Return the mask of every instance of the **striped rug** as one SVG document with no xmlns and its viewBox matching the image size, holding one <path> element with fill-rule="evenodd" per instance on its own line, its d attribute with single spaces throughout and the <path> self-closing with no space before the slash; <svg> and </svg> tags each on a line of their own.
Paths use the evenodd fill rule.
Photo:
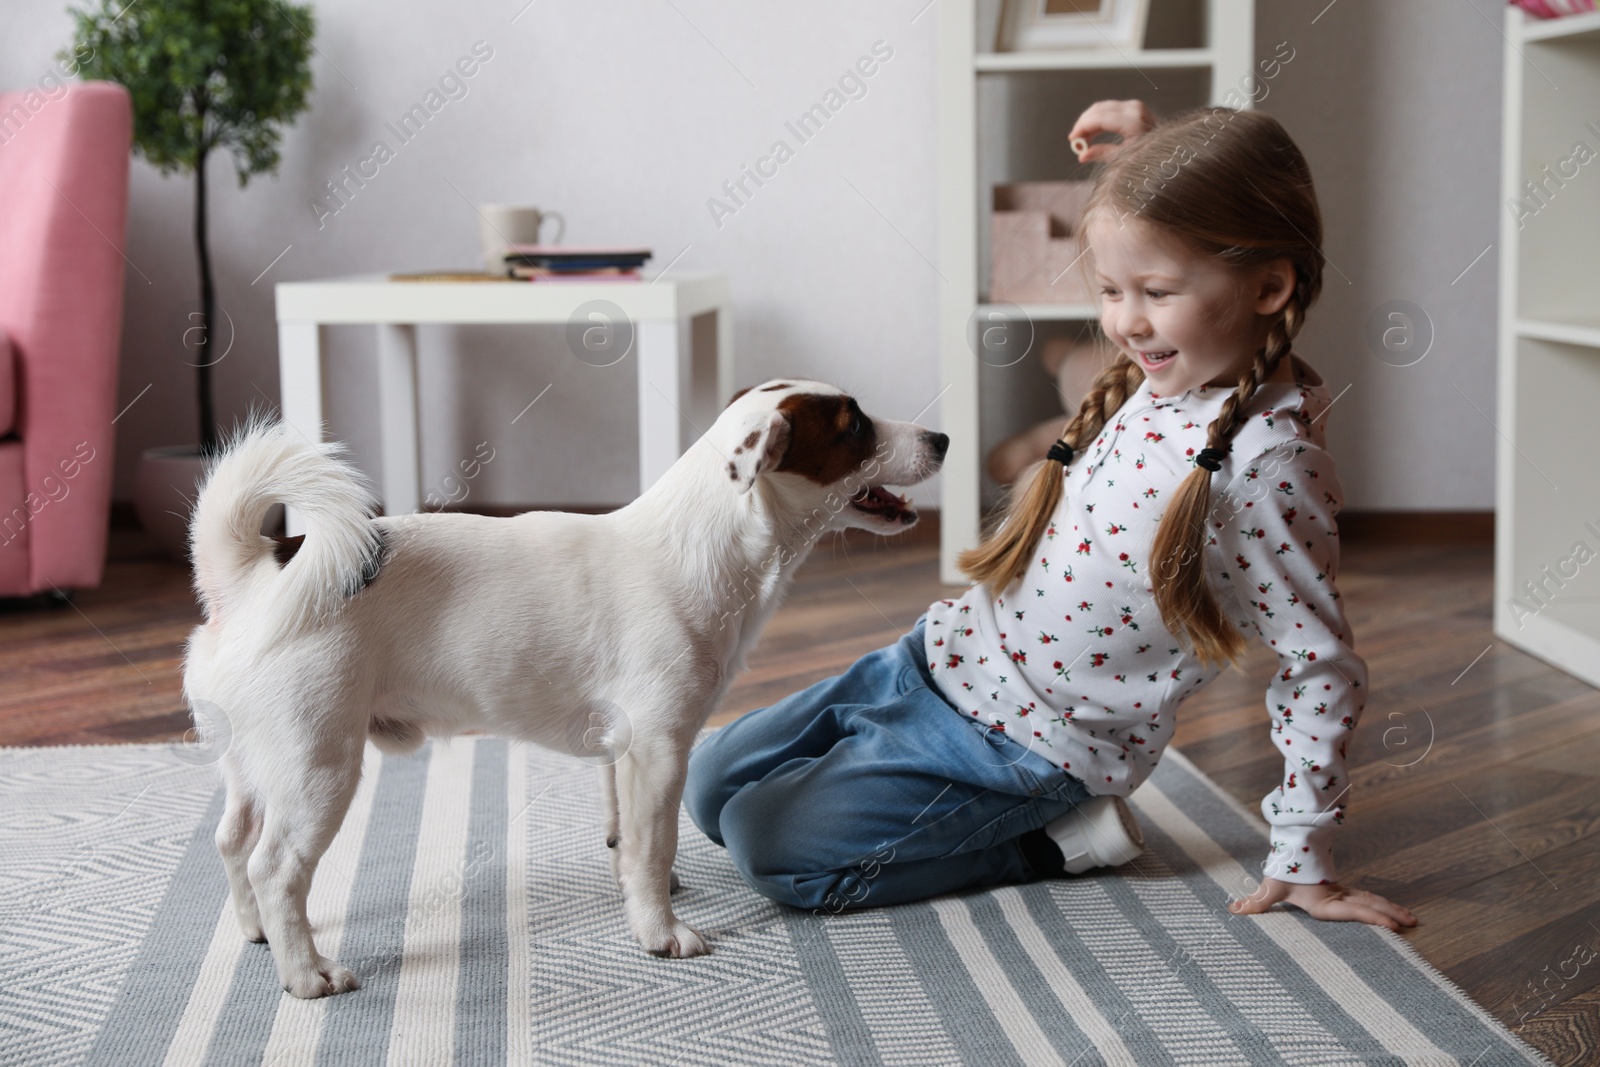
<svg viewBox="0 0 1600 1067">
<path fill-rule="evenodd" d="M 1386 930 L 1314 921 L 1295 911 L 1243 919 L 1225 912 L 1228 895 L 1246 891 L 1263 848 L 1262 825 L 1172 750 L 1133 800 L 1151 847 L 1132 867 L 1064 880 L 826 917 L 778 907 L 744 887 L 723 853 L 684 820 L 677 910 L 713 940 L 714 953 L 693 961 L 656 960 L 628 936 L 602 842 L 595 770 L 581 762 L 496 740 L 461 738 L 406 758 L 370 757 L 352 812 L 318 872 L 309 907 L 320 948 L 364 976 L 363 991 L 317 1002 L 281 994 L 268 948 L 241 940 L 211 837 L 223 804 L 214 771 L 175 746 L 0 749 L 0 1063 L 9 1064 L 754 1064 L 1117 1064 L 1492 1065 L 1546 1063 Z"/>
</svg>

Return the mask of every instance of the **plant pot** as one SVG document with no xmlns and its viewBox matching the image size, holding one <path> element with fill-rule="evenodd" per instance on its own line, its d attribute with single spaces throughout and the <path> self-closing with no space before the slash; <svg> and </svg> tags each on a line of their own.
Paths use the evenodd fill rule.
<svg viewBox="0 0 1600 1067">
<path fill-rule="evenodd" d="M 190 512 L 205 470 L 198 445 L 150 448 L 143 451 L 136 473 L 134 489 L 135 510 L 141 525 L 157 544 L 181 564 L 189 565 L 188 539 Z"/>
</svg>

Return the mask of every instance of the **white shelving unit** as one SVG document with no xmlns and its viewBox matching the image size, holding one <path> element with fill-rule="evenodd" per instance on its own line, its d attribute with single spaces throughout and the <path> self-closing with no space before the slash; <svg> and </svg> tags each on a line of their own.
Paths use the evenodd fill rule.
<svg viewBox="0 0 1600 1067">
<path fill-rule="evenodd" d="M 1595 251 L 1600 243 L 1600 158 L 1581 163 L 1573 154 L 1579 140 L 1593 153 L 1600 143 L 1600 12 L 1540 21 L 1508 7 L 1505 19 L 1498 385 L 1494 632 L 1496 636 L 1591 684 L 1600 686 L 1600 466 L 1595 459 L 1600 439 L 1600 287 Z"/>
<path fill-rule="evenodd" d="M 982 291 L 980 256 L 988 245 L 981 235 L 989 223 L 991 188 L 980 187 L 979 174 L 993 162 L 979 159 L 979 96 L 987 79 L 1055 78 L 1045 95 L 1058 88 L 1092 101 L 1098 83 L 1116 87 L 1104 94 L 1125 98 L 1137 92 L 1161 114 L 1210 103 L 1221 103 L 1254 72 L 1254 0 L 1157 0 L 1146 40 L 1155 40 L 1163 18 L 1189 3 L 1203 46 L 1004 53 L 993 51 L 993 34 L 979 31 L 980 20 L 992 24 L 995 9 L 976 0 L 946 0 L 938 5 L 938 159 L 939 267 L 942 278 L 939 325 L 943 428 L 952 441 L 943 469 L 941 532 L 941 579 L 950 584 L 964 581 L 954 562 L 960 552 L 978 542 L 982 510 L 981 464 L 985 441 L 980 413 L 980 360 L 968 344 L 968 323 L 979 309 L 1011 318 L 1018 313 L 1011 306 L 988 304 Z M 1084 322 L 1098 317 L 1092 304 L 1028 305 L 1019 310 L 1036 324 Z M 1077 111 L 1052 115 L 1033 135 L 1063 143 Z M 993 177 L 999 181 L 1051 179 L 1065 174 L 1000 172 Z M 1128 89 L 1130 75 L 1140 83 Z M 1180 99 L 1191 85 L 1190 98 Z"/>
</svg>

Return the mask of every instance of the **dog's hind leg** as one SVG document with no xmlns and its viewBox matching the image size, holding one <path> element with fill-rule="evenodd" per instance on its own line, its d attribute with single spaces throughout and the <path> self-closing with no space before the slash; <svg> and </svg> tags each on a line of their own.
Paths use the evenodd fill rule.
<svg viewBox="0 0 1600 1067">
<path fill-rule="evenodd" d="M 248 861 L 248 873 L 284 990 L 297 997 L 309 999 L 360 988 L 361 983 L 352 971 L 317 953 L 307 915 L 306 901 L 317 864 L 342 824 L 360 776 L 362 738 L 351 745 L 336 740 L 322 745 L 309 738 L 304 742 L 318 751 L 288 751 L 276 753 L 273 783 L 264 787 L 265 812 L 260 838 Z M 331 754 L 341 748 L 350 749 L 339 757 Z"/>
<path fill-rule="evenodd" d="M 247 868 L 249 858 L 259 839 L 262 827 L 261 809 L 244 778 L 242 770 L 226 756 L 220 766 L 226 790 L 225 808 L 215 836 L 215 842 L 223 861 L 230 888 L 230 893 L 237 920 L 246 939 L 255 943 L 265 940 L 254 891 L 250 884 Z"/>
<path fill-rule="evenodd" d="M 620 862 L 625 908 L 631 929 L 645 949 L 655 955 L 681 958 L 706 954 L 710 949 L 701 935 L 676 917 L 671 906 L 672 867 L 676 854 L 679 807 L 687 768 L 687 747 L 669 739 L 654 739 L 656 744 L 636 736 L 630 750 L 620 759 L 616 768 L 621 833 Z"/>
</svg>

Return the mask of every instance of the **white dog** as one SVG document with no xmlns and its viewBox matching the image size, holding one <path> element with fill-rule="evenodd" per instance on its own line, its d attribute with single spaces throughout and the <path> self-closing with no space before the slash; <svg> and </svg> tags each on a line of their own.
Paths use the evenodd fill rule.
<svg viewBox="0 0 1600 1067">
<path fill-rule="evenodd" d="M 210 472 L 191 523 L 196 586 L 207 617 L 188 642 L 183 685 L 192 709 L 207 701 L 225 716 L 232 740 L 220 762 L 228 798 L 216 838 L 244 935 L 271 943 L 283 988 L 301 998 L 359 989 L 356 974 L 317 953 L 305 911 L 316 865 L 341 825 L 359 778 L 366 739 L 388 752 L 412 751 L 428 737 L 483 731 L 603 760 L 608 843 L 629 926 L 642 945 L 657 956 L 688 957 L 709 951 L 702 937 L 674 915 L 670 899 L 679 805 L 690 747 L 821 533 L 849 526 L 887 534 L 912 526 L 917 512 L 882 486 L 918 483 L 939 469 L 949 439 L 913 424 L 868 418 L 852 398 L 822 383 L 788 380 L 740 391 L 699 441 L 635 502 L 604 516 L 534 511 L 507 519 L 443 513 L 372 519 L 374 501 L 355 470 L 284 425 L 249 426 Z M 300 510 L 309 531 L 292 553 L 258 531 L 275 501 Z"/>
</svg>

